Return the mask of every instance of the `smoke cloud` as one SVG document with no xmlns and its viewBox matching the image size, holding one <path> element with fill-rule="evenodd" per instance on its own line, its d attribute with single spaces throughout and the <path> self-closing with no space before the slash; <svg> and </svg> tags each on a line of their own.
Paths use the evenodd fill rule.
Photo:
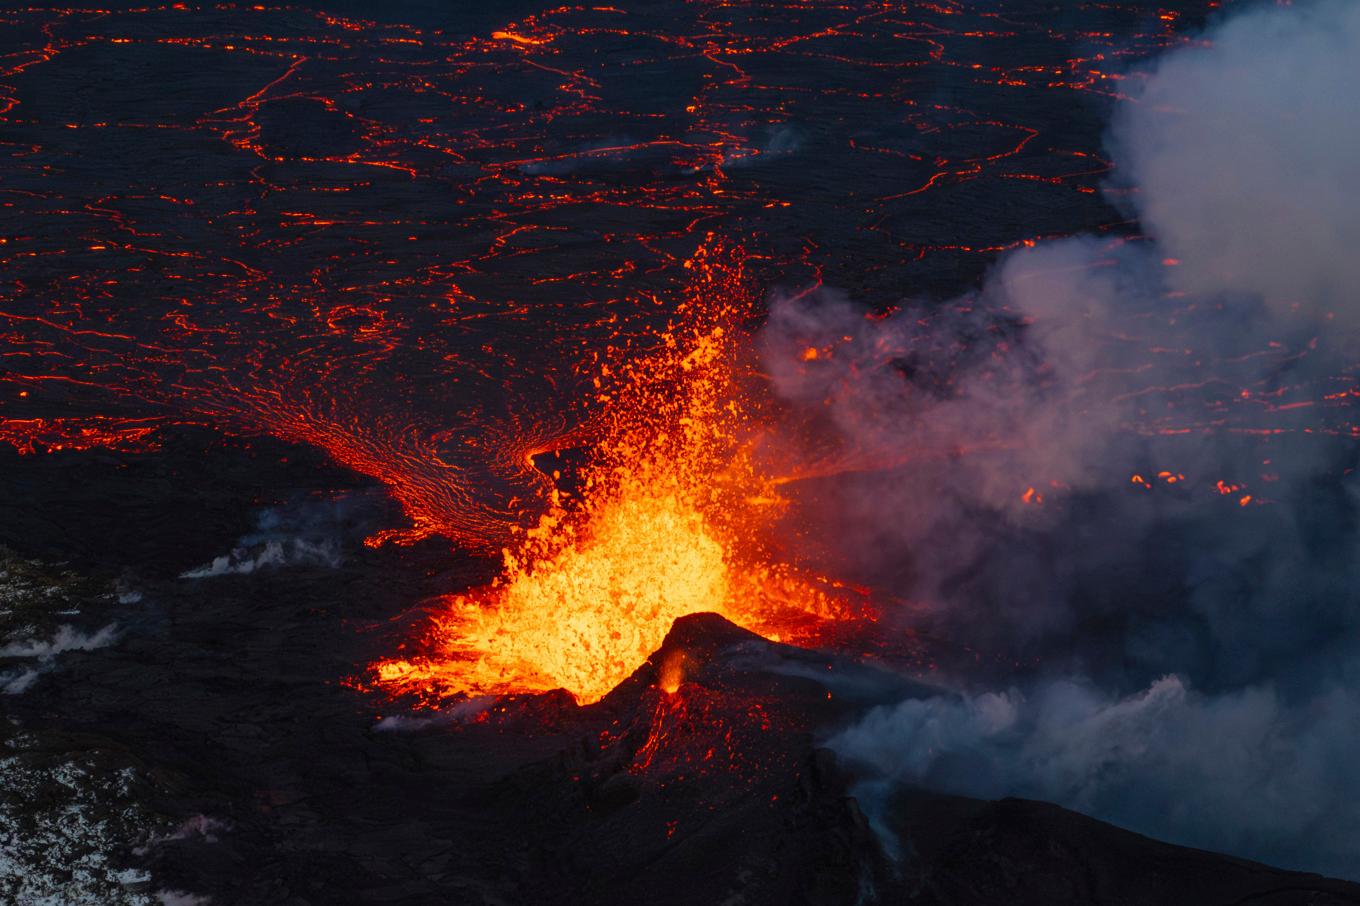
<svg viewBox="0 0 1360 906">
<path fill-rule="evenodd" d="M 878 709 L 828 742 L 833 749 L 849 755 L 874 777 L 952 793 L 992 798 L 1013 795 L 1056 802 L 1115 823 L 1192 846 L 1268 857 L 1270 861 L 1354 876 L 1360 824 L 1351 754 L 1360 743 L 1359 702 L 1351 691 L 1334 687 L 1298 709 L 1268 685 L 1208 696 L 1195 693 L 1177 676 L 1168 676 L 1123 699 L 1074 680 L 1052 681 L 1023 694 L 1016 690 L 955 699 L 910 700 Z"/>
<path fill-rule="evenodd" d="M 1145 238 L 1076 237 L 1018 250 L 1000 259 L 979 290 L 947 304 L 907 301 L 892 313 L 870 313 L 830 290 L 773 299 L 760 355 L 791 426 L 766 452 L 794 467 L 797 519 L 837 542 L 811 553 L 914 600 L 902 618 L 982 660 L 953 668 L 959 696 L 913 698 L 875 710 L 828 742 L 865 776 L 862 797 L 904 782 L 975 796 L 1019 795 L 1047 799 L 1153 836 L 1294 867 L 1360 878 L 1360 776 L 1349 767 L 1360 736 L 1360 557 L 1360 490 L 1353 424 L 1360 272 L 1360 4 L 1332 1 L 1245 10 L 1149 66 L 1140 93 L 1117 112 L 1108 138 L 1120 181 L 1109 190 L 1144 226 Z"/>
<path fill-rule="evenodd" d="M 108 624 L 92 634 L 85 633 L 70 625 L 61 624 L 49 640 L 31 636 L 0 646 L 0 663 L 7 661 L 21 661 L 20 670 L 0 671 L 0 694 L 19 695 L 29 690 L 43 673 L 53 668 L 59 655 L 69 651 L 90 651 L 110 645 L 118 640 L 118 628 L 116 624 Z"/>
<path fill-rule="evenodd" d="M 1114 123 L 1113 142 L 1122 167 L 1138 190 L 1135 202 L 1140 219 L 1167 253 L 1184 262 L 1174 275 L 1177 287 L 1196 293 L 1239 292 L 1259 295 L 1276 307 L 1302 305 L 1319 314 L 1334 313 L 1353 325 L 1360 312 L 1354 301 L 1360 281 L 1360 214 L 1353 191 L 1360 183 L 1360 97 L 1354 89 L 1360 74 L 1360 5 L 1339 0 L 1248 13 L 1228 21 L 1209 36 L 1213 46 L 1171 52 L 1156 65 L 1137 104 L 1126 107 Z"/>
<path fill-rule="evenodd" d="M 259 571 L 295 566 L 337 568 L 342 564 L 345 545 L 360 539 L 377 511 L 377 502 L 361 494 L 350 494 L 329 499 L 297 501 L 290 505 L 266 508 L 257 515 L 255 531 L 240 538 L 230 553 L 216 557 L 212 561 L 181 573 L 181 578 L 200 579 L 231 575 L 248 575 Z"/>
</svg>

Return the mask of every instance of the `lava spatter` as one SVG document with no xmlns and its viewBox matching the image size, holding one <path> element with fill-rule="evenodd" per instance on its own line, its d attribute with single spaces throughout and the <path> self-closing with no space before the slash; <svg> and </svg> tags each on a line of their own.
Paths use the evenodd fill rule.
<svg viewBox="0 0 1360 906">
<path fill-rule="evenodd" d="M 659 645 L 676 618 L 710 610 L 769 637 L 794 641 L 815 639 L 819 623 L 868 618 L 868 612 L 787 566 L 767 558 L 759 534 L 777 500 L 749 454 L 753 409 L 738 380 L 744 318 L 751 314 L 751 292 L 744 279 L 740 253 L 713 241 L 685 264 L 695 276 L 678 315 L 654 349 L 639 356 L 627 347 L 600 361 L 599 397 L 605 409 L 604 433 L 575 501 L 554 493 L 552 509 L 503 554 L 503 573 L 489 588 L 448 598 L 428 631 L 422 655 L 375 664 L 377 682 L 392 692 L 491 694 L 566 688 L 582 702 L 596 701 L 629 675 Z"/>
</svg>

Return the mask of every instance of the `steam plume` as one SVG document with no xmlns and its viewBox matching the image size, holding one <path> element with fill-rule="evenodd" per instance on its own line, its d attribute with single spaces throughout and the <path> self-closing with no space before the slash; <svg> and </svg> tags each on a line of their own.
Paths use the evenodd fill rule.
<svg viewBox="0 0 1360 906">
<path fill-rule="evenodd" d="M 1349 391 L 1356 381 L 1346 350 L 1360 324 L 1360 94 L 1360 5 L 1335 0 L 1245 11 L 1150 65 L 1139 96 L 1116 113 L 1109 140 L 1121 180 L 1111 195 L 1131 206 L 1149 236 L 1138 240 L 1078 237 L 1023 249 L 1001 259 L 978 291 L 944 306 L 909 302 L 887 317 L 871 317 L 832 292 L 774 300 L 761 351 L 776 392 L 799 424 L 809 480 L 800 485 L 801 514 L 844 543 L 828 555 L 925 603 L 919 614 L 940 636 L 1025 669 L 957 671 L 961 697 L 909 700 L 879 709 L 829 742 L 866 773 L 865 797 L 886 783 L 911 782 L 979 796 L 1023 795 L 1049 799 L 1161 838 L 1360 879 L 1360 776 L 1349 767 L 1360 736 L 1360 712 L 1352 690 L 1360 676 L 1360 498 Z"/>
</svg>

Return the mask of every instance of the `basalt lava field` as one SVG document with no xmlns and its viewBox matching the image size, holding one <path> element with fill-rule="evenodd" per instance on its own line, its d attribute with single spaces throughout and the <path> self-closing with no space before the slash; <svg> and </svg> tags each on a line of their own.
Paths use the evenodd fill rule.
<svg viewBox="0 0 1360 906">
<path fill-rule="evenodd" d="M 1344 1 L 652 0 L 615 6 L 318 0 L 291 5 L 182 3 L 93 7 L 0 3 L 0 903 L 22 904 L 585 904 L 1360 903 L 1360 365 L 1360 154 L 1360 8 Z"/>
</svg>

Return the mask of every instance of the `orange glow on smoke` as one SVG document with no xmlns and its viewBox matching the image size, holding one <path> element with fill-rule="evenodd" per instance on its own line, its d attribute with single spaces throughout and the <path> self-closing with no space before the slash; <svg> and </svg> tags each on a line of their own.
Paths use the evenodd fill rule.
<svg viewBox="0 0 1360 906">
<path fill-rule="evenodd" d="M 851 606 L 793 569 L 762 556 L 758 530 L 779 505 L 770 482 L 755 470 L 742 437 L 752 413 L 737 385 L 738 326 L 745 311 L 742 273 L 731 252 L 703 249 L 690 265 L 697 278 L 674 324 L 653 353 L 599 364 L 600 375 L 618 377 L 600 387 L 609 427 L 586 474 L 581 499 L 572 501 L 555 492 L 550 510 L 503 553 L 503 573 L 490 587 L 448 598 L 426 635 L 421 656 L 375 664 L 378 681 L 392 692 L 492 694 L 566 689 L 585 704 L 599 699 L 644 663 L 678 617 L 709 610 L 771 638 L 794 642 L 815 639 L 820 624 L 853 615 Z M 662 687 L 679 688 L 681 664 L 663 670 Z"/>
</svg>

